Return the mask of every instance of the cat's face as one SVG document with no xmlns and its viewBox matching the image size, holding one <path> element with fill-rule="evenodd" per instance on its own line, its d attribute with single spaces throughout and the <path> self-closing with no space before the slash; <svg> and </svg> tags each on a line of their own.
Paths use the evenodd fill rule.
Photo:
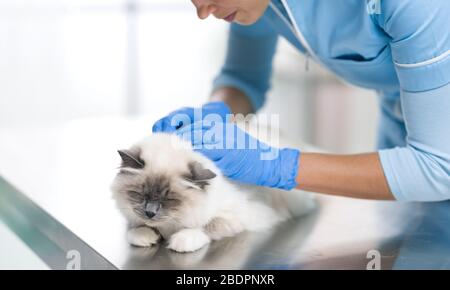
<svg viewBox="0 0 450 290">
<path fill-rule="evenodd" d="M 171 147 L 171 143 L 167 137 L 160 135 L 143 141 L 129 150 L 119 150 L 122 163 L 113 184 L 112 189 L 120 210 L 125 214 L 129 221 L 135 224 L 144 224 L 155 227 L 168 222 L 175 223 L 181 223 L 185 225 L 194 224 L 200 220 L 207 207 L 208 199 L 207 188 L 210 181 L 217 175 L 210 170 L 206 168 L 198 161 L 192 158 L 191 149 L 181 147 Z"/>
</svg>

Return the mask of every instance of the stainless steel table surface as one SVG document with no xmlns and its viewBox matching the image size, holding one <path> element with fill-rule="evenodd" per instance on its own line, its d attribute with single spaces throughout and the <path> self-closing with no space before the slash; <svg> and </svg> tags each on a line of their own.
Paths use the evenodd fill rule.
<svg viewBox="0 0 450 290">
<path fill-rule="evenodd" d="M 79 120 L 56 126 L 18 127 L 0 130 L 0 218 L 34 251 L 52 268 L 65 269 L 74 252 L 80 254 L 81 269 L 366 269 L 369 251 L 376 250 L 381 254 L 381 269 L 441 269 L 450 268 L 450 202 L 427 204 L 365 201 L 324 196 L 317 196 L 319 208 L 308 216 L 287 222 L 267 233 L 244 233 L 236 237 L 216 242 L 194 253 L 181 254 L 168 251 L 164 246 L 142 249 L 129 246 L 125 241 L 126 223 L 116 208 L 109 189 L 110 184 L 119 164 L 117 149 L 126 147 L 149 132 L 154 118 L 127 119 L 111 118 Z"/>
</svg>

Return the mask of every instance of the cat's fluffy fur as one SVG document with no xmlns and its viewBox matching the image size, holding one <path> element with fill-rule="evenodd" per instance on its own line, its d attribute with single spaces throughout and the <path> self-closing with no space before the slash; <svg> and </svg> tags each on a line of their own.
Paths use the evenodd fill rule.
<svg viewBox="0 0 450 290">
<path fill-rule="evenodd" d="M 145 247 L 155 244 L 164 239 L 168 248 L 178 252 L 191 252 L 200 249 L 211 241 L 235 235 L 243 231 L 261 231 L 269 228 L 286 219 L 306 213 L 315 206 L 310 194 L 294 190 L 290 192 L 253 186 L 246 186 L 235 183 L 224 177 L 214 163 L 202 155 L 193 151 L 190 144 L 173 135 L 155 134 L 141 141 L 128 150 L 119 151 L 122 158 L 122 164 L 112 186 L 113 195 L 121 211 L 130 223 L 128 238 L 129 243 L 136 246 Z M 153 212 L 157 214 L 152 217 L 148 217 L 148 211 Z"/>
</svg>

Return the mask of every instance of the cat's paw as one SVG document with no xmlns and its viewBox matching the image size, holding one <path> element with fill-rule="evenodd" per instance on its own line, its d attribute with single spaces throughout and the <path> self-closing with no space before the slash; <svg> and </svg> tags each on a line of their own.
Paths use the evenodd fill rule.
<svg viewBox="0 0 450 290">
<path fill-rule="evenodd" d="M 200 229 L 183 229 L 176 233 L 171 236 L 169 240 L 167 248 L 177 252 L 193 252 L 205 246 L 210 242 L 210 238 Z"/>
<path fill-rule="evenodd" d="M 144 227 L 131 228 L 127 233 L 127 239 L 129 243 L 130 244 L 134 246 L 141 247 L 150 247 L 153 245 L 157 244 L 161 236 L 152 229 L 148 227 Z"/>
</svg>

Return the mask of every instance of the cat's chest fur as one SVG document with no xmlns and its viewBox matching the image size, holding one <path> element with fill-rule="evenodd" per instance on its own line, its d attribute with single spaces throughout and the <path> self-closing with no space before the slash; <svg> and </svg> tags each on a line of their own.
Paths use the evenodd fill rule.
<svg viewBox="0 0 450 290">
<path fill-rule="evenodd" d="M 163 225 L 157 226 L 155 228 L 160 235 L 161 235 L 164 240 L 168 240 L 173 234 L 179 231 L 184 228 L 182 225 L 173 223 L 168 223 Z"/>
</svg>

